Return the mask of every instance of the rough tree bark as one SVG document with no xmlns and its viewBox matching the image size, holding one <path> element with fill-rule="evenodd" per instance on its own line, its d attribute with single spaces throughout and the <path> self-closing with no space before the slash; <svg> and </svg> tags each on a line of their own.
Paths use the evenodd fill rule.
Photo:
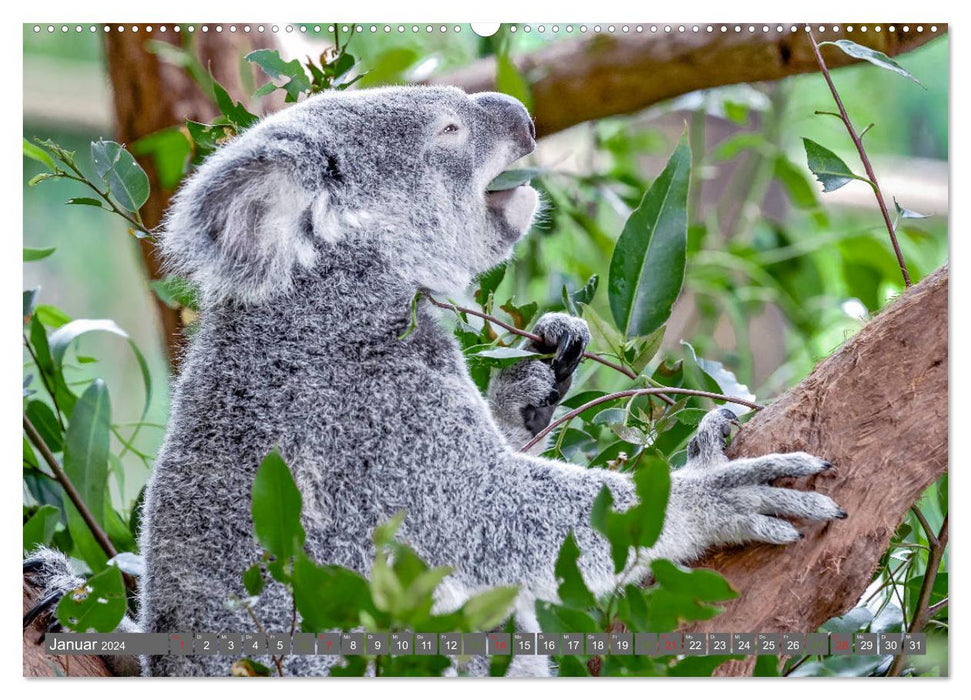
<svg viewBox="0 0 971 700">
<path fill-rule="evenodd" d="M 112 86 L 117 140 L 129 145 L 140 138 L 165 128 L 184 125 L 186 118 L 206 123 L 218 114 L 210 99 L 184 69 L 165 62 L 146 49 L 149 42 L 156 41 L 181 46 L 184 37 L 169 26 L 167 32 L 147 31 L 147 25 L 137 25 L 140 31 L 108 32 L 104 34 L 108 72 Z M 196 32 L 193 39 L 195 50 L 201 61 L 236 100 L 246 97 L 240 81 L 240 58 L 253 49 L 273 47 L 273 38 L 266 34 L 223 31 L 219 32 Z M 160 223 L 172 192 L 163 190 L 151 157 L 137 157 L 150 179 L 151 194 L 141 213 L 146 226 L 151 229 Z M 183 320 L 179 310 L 170 308 L 156 297 L 156 305 L 171 369 L 177 369 L 182 339 Z M 140 239 L 139 244 L 149 279 L 159 279 L 160 261 L 151 239 Z"/>
<path fill-rule="evenodd" d="M 776 32 L 776 24 L 769 25 L 770 32 L 749 32 L 747 23 L 737 34 L 733 25 L 723 34 L 717 24 L 711 34 L 704 30 L 665 33 L 662 26 L 657 33 L 598 34 L 582 40 L 555 42 L 538 51 L 517 57 L 514 61 L 530 85 L 537 135 L 544 136 L 589 120 L 638 111 L 663 100 L 696 90 L 737 83 L 775 80 L 792 75 L 819 71 L 802 25 L 783 25 L 784 32 Z M 898 24 L 894 32 L 887 31 L 890 25 L 868 25 L 868 31 L 847 33 L 845 24 L 817 35 L 820 41 L 845 38 L 893 56 L 918 47 L 947 31 L 943 23 L 933 34 L 927 26 L 920 34 L 912 27 L 906 34 Z M 457 85 L 469 92 L 495 90 L 496 59 L 490 57 L 447 75 L 434 78 L 432 83 Z M 830 48 L 825 56 L 830 69 L 856 63 L 840 50 Z"/>
<path fill-rule="evenodd" d="M 831 460 L 837 468 L 812 480 L 814 489 L 832 496 L 850 515 L 846 520 L 805 526 L 805 540 L 785 548 L 764 545 L 717 552 L 697 564 L 719 570 L 740 594 L 717 618 L 690 626 L 692 632 L 813 632 L 828 619 L 845 613 L 857 603 L 870 582 L 890 538 L 922 491 L 946 471 L 948 463 L 948 270 L 947 265 L 902 295 L 834 354 L 819 365 L 810 376 L 752 419 L 731 446 L 732 455 L 742 457 L 781 451 L 804 450 Z M 717 675 L 747 675 L 755 664 L 754 657 L 722 665 Z"/>
<path fill-rule="evenodd" d="M 944 267 L 902 295 L 832 356 L 821 363 L 810 376 L 752 419 L 732 444 L 733 457 L 803 449 L 830 459 L 837 468 L 815 479 L 811 486 L 834 497 L 850 514 L 847 520 L 803 526 L 807 539 L 789 547 L 755 546 L 717 552 L 697 564 L 719 570 L 741 594 L 718 618 L 690 627 L 694 631 L 813 631 L 831 617 L 845 613 L 861 598 L 893 533 L 922 491 L 946 470 L 948 435 L 947 406 L 947 343 L 948 269 Z M 35 633 L 24 632 L 24 668 L 43 670 L 50 668 Z M 754 659 L 725 664 L 717 671 L 721 676 L 750 674 Z M 89 675 L 102 675 L 100 667 L 91 666 Z M 83 672 L 75 665 L 72 676 Z M 25 611 L 28 591 L 25 583 Z"/>
</svg>

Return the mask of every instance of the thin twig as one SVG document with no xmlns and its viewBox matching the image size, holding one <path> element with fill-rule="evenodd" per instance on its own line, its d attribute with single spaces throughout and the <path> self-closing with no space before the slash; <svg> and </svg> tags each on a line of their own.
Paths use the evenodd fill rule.
<svg viewBox="0 0 971 700">
<path fill-rule="evenodd" d="M 942 609 L 948 606 L 949 598 L 945 597 L 945 598 L 938 602 L 928 607 L 927 611 L 928 615 L 928 618 L 932 618 Z"/>
<path fill-rule="evenodd" d="M 920 523 L 926 535 L 929 544 L 932 550 L 938 545 L 938 540 L 937 536 L 926 519 L 919 507 L 915 504 L 910 508 Z"/>
<path fill-rule="evenodd" d="M 62 431 L 67 431 L 63 419 L 61 410 L 58 404 L 56 396 L 52 388 L 48 382 L 45 371 L 41 365 L 37 356 L 25 333 L 24 336 L 24 344 L 35 363 L 42 382 L 52 401 L 57 419 Z"/>
<path fill-rule="evenodd" d="M 857 150 L 873 189 L 882 215 L 906 286 L 910 287 L 912 283 L 897 239 L 894 225 L 880 187 L 861 139 L 851 122 L 826 65 L 812 31 L 809 31 L 809 36 L 817 63 L 825 79 L 839 111 L 839 117 L 844 124 Z"/>
<path fill-rule="evenodd" d="M 469 308 L 456 305 L 450 302 L 442 302 L 426 294 L 426 298 L 435 306 L 459 313 L 463 313 L 481 318 L 514 334 L 531 340 L 537 343 L 543 343 L 544 339 L 533 333 L 518 328 L 486 313 Z M 600 363 L 617 371 L 632 379 L 637 379 L 638 375 L 631 370 L 594 353 L 584 352 L 582 357 Z M 675 401 L 665 394 L 657 394 L 660 398 L 670 405 L 674 405 Z"/>
<path fill-rule="evenodd" d="M 743 399 L 710 392 L 674 387 L 666 387 L 662 389 L 655 388 L 626 390 L 605 395 L 584 404 L 552 422 L 532 438 L 520 451 L 526 452 L 538 443 L 555 428 L 571 420 L 594 406 L 621 398 L 644 395 L 659 395 L 665 393 L 704 397 L 743 405 L 754 410 L 762 410 L 763 406 Z"/>
<path fill-rule="evenodd" d="M 936 536 L 930 552 L 913 619 L 908 629 L 909 633 L 918 633 L 922 631 L 931 615 L 930 599 L 932 595 L 941 560 L 948 543 L 948 516 L 945 515 L 940 531 Z M 887 674 L 889 676 L 898 676 L 902 673 L 906 659 L 906 655 L 902 654 L 895 658 Z"/>
<path fill-rule="evenodd" d="M 24 429 L 30 441 L 38 450 L 52 471 L 55 477 L 71 500 L 99 544 L 109 558 L 114 558 L 118 553 L 105 532 L 101 528 L 71 481 L 55 458 L 35 427 L 27 416 L 23 416 L 23 423 Z"/>
</svg>

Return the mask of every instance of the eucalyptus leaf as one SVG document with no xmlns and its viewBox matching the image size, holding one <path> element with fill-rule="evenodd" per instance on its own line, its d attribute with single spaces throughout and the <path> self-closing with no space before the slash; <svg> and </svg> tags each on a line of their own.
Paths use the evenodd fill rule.
<svg viewBox="0 0 971 700">
<path fill-rule="evenodd" d="M 41 163 L 47 167 L 49 171 L 54 171 L 57 169 L 55 163 L 49 154 L 43 149 L 36 145 L 29 142 L 23 138 L 23 155 L 31 159 Z"/>
<path fill-rule="evenodd" d="M 257 471 L 252 490 L 252 516 L 255 535 L 260 544 L 279 561 L 285 562 L 302 550 L 306 536 L 300 521 L 302 498 L 289 469 L 277 450 L 273 449 L 263 460 Z"/>
<path fill-rule="evenodd" d="M 102 379 L 96 379 L 88 387 L 74 406 L 64 439 L 63 470 L 74 486 L 78 494 L 96 522 L 104 529 L 105 518 L 111 419 L 110 415 L 111 407 L 107 388 Z M 68 529 L 83 559 L 96 572 L 104 568 L 107 562 L 107 556 L 72 501 L 65 500 Z"/>
<path fill-rule="evenodd" d="M 653 332 L 667 321 L 672 307 L 680 292 L 684 277 L 687 239 L 687 200 L 690 181 L 691 153 L 685 133 L 662 172 L 647 191 L 640 204 L 629 217 L 614 249 L 610 264 L 608 286 L 610 307 L 616 326 L 628 338 Z"/>
<path fill-rule="evenodd" d="M 818 46 L 832 45 L 837 47 L 851 57 L 867 61 L 874 65 L 902 76 L 923 87 L 922 83 L 909 72 L 885 54 L 879 51 L 861 45 L 846 39 L 841 39 L 834 42 L 820 42 Z"/>
<path fill-rule="evenodd" d="M 127 340 L 137 362 L 142 378 L 145 391 L 145 397 L 140 420 L 144 420 L 150 407 L 152 396 L 152 386 L 151 373 L 146 359 L 140 350 L 128 334 L 113 321 L 109 319 L 94 320 L 90 319 L 78 319 L 65 324 L 58 328 L 50 335 L 49 342 L 54 371 L 59 375 L 62 371 L 63 361 L 67 350 L 74 341 L 83 335 L 92 332 L 107 332 L 118 336 Z"/>
<path fill-rule="evenodd" d="M 57 605 L 57 618 L 65 628 L 78 632 L 94 632 L 107 633 L 116 630 L 127 610 L 127 601 L 122 573 L 118 568 L 111 566 L 92 576 L 78 588 L 65 594 Z"/>
<path fill-rule="evenodd" d="M 830 150 L 810 139 L 803 138 L 809 168 L 823 187 L 823 192 L 829 192 L 834 191 L 844 186 L 853 180 L 860 180 L 874 186 L 867 178 L 854 174 L 842 159 Z"/>
<path fill-rule="evenodd" d="M 150 187 L 147 175 L 131 154 L 122 145 L 112 141 L 99 140 L 91 143 L 91 156 L 97 172 L 107 186 L 110 194 L 120 206 L 130 212 L 135 213 L 143 206 L 149 197 Z"/>
<path fill-rule="evenodd" d="M 55 247 L 43 248 L 33 248 L 23 247 L 23 262 L 32 262 L 44 259 L 44 258 L 48 257 L 54 253 L 56 249 Z"/>
<path fill-rule="evenodd" d="M 502 172 L 491 181 L 485 190 L 488 192 L 495 192 L 509 190 L 524 185 L 529 184 L 531 180 L 544 174 L 544 170 L 537 168 L 527 168 L 523 169 L 513 169 Z"/>
<path fill-rule="evenodd" d="M 53 505 L 42 505 L 37 510 L 23 526 L 23 551 L 25 556 L 36 547 L 41 545 L 46 546 L 50 544 L 58 523 L 60 522 L 60 511 Z"/>
</svg>

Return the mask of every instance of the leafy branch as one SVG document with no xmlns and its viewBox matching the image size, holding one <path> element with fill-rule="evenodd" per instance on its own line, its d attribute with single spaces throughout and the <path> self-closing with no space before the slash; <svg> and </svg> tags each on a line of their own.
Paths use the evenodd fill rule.
<svg viewBox="0 0 971 700">
<path fill-rule="evenodd" d="M 881 53 L 846 40 L 817 43 L 813 33 L 809 31 L 809 37 L 817 63 L 837 106 L 839 114 L 827 113 L 839 118 L 844 125 L 856 149 L 867 175 L 866 181 L 871 185 L 890 238 L 897 261 L 906 286 L 910 287 L 912 283 L 898 242 L 894 223 L 891 219 L 888 207 L 872 166 L 863 144 L 862 138 L 872 125 L 859 134 L 855 130 L 833 81 L 830 72 L 820 51 L 820 45 L 835 45 L 849 55 L 859 58 L 864 58 L 872 63 L 903 75 L 919 83 L 906 71 L 893 61 Z M 844 171 L 836 174 L 841 177 L 850 177 L 854 179 L 864 179 L 854 175 L 843 165 Z M 826 186 L 825 178 L 828 174 L 817 172 L 814 167 L 814 172 Z M 819 145 L 807 140 L 807 154 L 809 154 L 810 144 Z M 812 166 L 812 154 L 810 160 Z"/>
<path fill-rule="evenodd" d="M 538 433 L 525 445 L 520 450 L 526 452 L 537 444 L 552 431 L 595 406 L 622 398 L 641 396 L 658 396 L 668 393 L 678 395 L 696 396 L 740 404 L 755 410 L 762 410 L 763 406 L 745 399 L 736 397 L 731 397 L 712 392 L 674 387 L 665 387 L 661 388 L 633 389 L 604 395 L 592 400 L 565 414 L 551 423 Z"/>
</svg>

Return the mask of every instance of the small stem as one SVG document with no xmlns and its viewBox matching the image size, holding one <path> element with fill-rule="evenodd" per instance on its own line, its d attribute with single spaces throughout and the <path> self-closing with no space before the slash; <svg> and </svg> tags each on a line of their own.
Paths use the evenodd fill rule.
<svg viewBox="0 0 971 700">
<path fill-rule="evenodd" d="M 857 134 L 851 122 L 826 65 L 814 36 L 810 30 L 809 36 L 816 60 L 838 108 L 840 116 L 855 146 L 872 186 L 882 215 L 906 286 L 910 287 L 912 283 L 897 239 L 894 226 L 882 192 L 861 139 Z"/>
<path fill-rule="evenodd" d="M 42 382 L 52 401 L 59 424 L 63 433 L 66 429 L 63 419 L 61 410 L 59 406 L 54 392 L 47 379 L 46 374 L 43 369 L 35 352 L 27 338 L 26 334 L 23 335 L 25 346 L 33 359 L 36 366 Z"/>
<path fill-rule="evenodd" d="M 931 614 L 930 600 L 940 564 L 948 542 L 948 516 L 945 515 L 940 531 L 936 536 L 930 552 L 913 620 L 907 631 L 911 633 L 919 633 L 924 629 Z M 895 658 L 893 663 L 888 672 L 887 676 L 899 676 L 903 670 L 906 656 L 902 654 Z"/>
<path fill-rule="evenodd" d="M 60 484 L 68 496 L 97 541 L 109 558 L 114 558 L 118 553 L 111 541 L 95 519 L 73 484 L 61 467 L 29 418 L 23 416 L 23 427 L 29 439 L 41 454 L 45 461 L 51 469 L 55 478 Z"/>
<path fill-rule="evenodd" d="M 71 167 L 79 175 L 75 176 L 63 172 L 62 177 L 80 182 L 86 185 L 96 193 L 102 199 L 109 205 L 111 211 L 124 219 L 134 228 L 140 231 L 150 237 L 154 237 L 152 233 L 138 220 L 134 219 L 116 205 L 110 198 L 107 192 L 103 192 L 91 182 L 77 169 L 77 168 Z M 136 216 L 141 216 L 136 213 Z"/>
<path fill-rule="evenodd" d="M 754 410 L 761 410 L 764 406 L 739 398 L 731 397 L 711 392 L 673 387 L 666 387 L 662 389 L 655 388 L 626 390 L 605 395 L 584 404 L 552 422 L 532 438 L 520 451 L 525 452 L 532 448 L 557 427 L 568 422 L 590 408 L 603 403 L 630 396 L 670 394 L 704 397 L 743 405 Z"/>
<path fill-rule="evenodd" d="M 426 294 L 426 298 L 435 306 L 459 313 L 463 313 L 481 318 L 514 334 L 531 340 L 537 343 L 544 343 L 543 338 L 533 333 L 522 330 L 493 316 L 470 308 L 459 306 L 453 303 L 440 301 Z M 638 375 L 629 369 L 593 353 L 584 352 L 582 357 L 594 361 L 616 370 L 631 379 L 636 379 Z M 658 394 L 665 402 L 673 405 L 675 401 L 662 394 Z"/>
</svg>

